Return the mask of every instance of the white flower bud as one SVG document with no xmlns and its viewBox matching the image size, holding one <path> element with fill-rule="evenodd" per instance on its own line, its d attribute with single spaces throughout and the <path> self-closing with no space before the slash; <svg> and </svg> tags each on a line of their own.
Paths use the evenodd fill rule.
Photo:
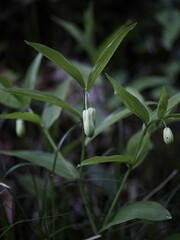
<svg viewBox="0 0 180 240">
<path fill-rule="evenodd" d="M 87 137 L 92 138 L 94 134 L 95 130 L 95 125 L 96 111 L 95 109 L 90 107 L 91 108 L 87 108 L 89 109 L 83 111 L 83 121 L 84 131 Z"/>
<path fill-rule="evenodd" d="M 21 119 L 17 119 L 16 122 L 16 134 L 20 137 L 22 137 L 24 135 L 25 131 L 24 121 Z"/>
<path fill-rule="evenodd" d="M 168 145 L 173 143 L 174 141 L 174 137 L 172 132 L 170 128 L 169 127 L 165 127 L 163 131 L 163 138 L 165 143 L 168 144 Z"/>
</svg>

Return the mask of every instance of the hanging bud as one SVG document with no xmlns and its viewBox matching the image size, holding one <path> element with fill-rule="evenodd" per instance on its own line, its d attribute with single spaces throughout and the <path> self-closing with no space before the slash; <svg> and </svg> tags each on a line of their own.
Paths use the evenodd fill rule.
<svg viewBox="0 0 180 240">
<path fill-rule="evenodd" d="M 169 145 L 173 143 L 174 141 L 174 137 L 172 132 L 170 128 L 169 127 L 165 127 L 163 131 L 163 138 L 165 143 Z"/>
<path fill-rule="evenodd" d="M 84 131 L 87 137 L 92 138 L 94 134 L 95 130 L 95 125 L 96 111 L 95 109 L 90 107 L 90 108 L 87 109 L 83 111 L 83 121 Z"/>
<path fill-rule="evenodd" d="M 20 137 L 22 137 L 23 136 L 25 132 L 25 128 L 24 121 L 21 119 L 17 119 L 16 122 L 16 134 Z"/>
</svg>

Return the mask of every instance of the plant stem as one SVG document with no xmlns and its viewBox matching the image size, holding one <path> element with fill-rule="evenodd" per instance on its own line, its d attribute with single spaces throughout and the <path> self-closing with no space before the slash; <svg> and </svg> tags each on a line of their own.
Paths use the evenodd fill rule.
<svg viewBox="0 0 180 240">
<path fill-rule="evenodd" d="M 82 200 L 88 216 L 92 229 L 95 235 L 98 232 L 97 229 L 94 218 L 93 213 L 89 205 L 87 197 L 85 191 L 83 184 L 83 175 L 82 166 L 80 169 L 80 178 L 78 183 L 81 196 Z M 82 141 L 81 158 L 81 163 L 84 159 L 85 153 L 85 135 L 83 130 L 82 137 Z"/>
<path fill-rule="evenodd" d="M 55 225 L 54 221 L 55 217 L 55 209 L 54 194 L 55 196 L 54 191 L 54 168 L 57 157 L 57 153 L 56 152 L 55 157 L 53 163 L 53 167 L 51 176 L 50 180 L 51 184 L 51 200 L 52 216 L 52 232 L 56 231 L 55 230 Z M 57 149 L 55 144 L 51 136 L 50 135 L 48 130 L 44 128 L 42 128 L 43 132 L 48 140 L 54 151 L 58 150 Z M 54 240 L 54 237 L 53 238 Z"/>
<path fill-rule="evenodd" d="M 125 175 L 124 176 L 124 177 L 115 196 L 112 203 L 110 208 L 109 209 L 109 210 L 104 221 L 103 226 L 108 222 L 111 216 L 112 212 L 113 211 L 118 199 L 119 199 L 121 193 L 125 183 L 131 171 L 131 168 L 129 167 Z"/>
<path fill-rule="evenodd" d="M 58 154 L 60 154 L 60 152 L 59 151 L 64 141 L 69 134 L 79 123 L 77 123 L 77 124 L 70 128 L 64 135 L 59 142 L 57 146 L 56 145 L 54 142 L 47 129 L 43 128 L 43 131 L 47 138 L 49 142 L 55 151 L 55 155 L 54 157 L 52 170 L 51 179 L 51 192 L 52 200 L 51 204 L 52 208 L 52 232 L 56 231 L 55 230 L 55 226 L 54 222 L 55 216 L 55 210 L 54 191 L 54 185 L 55 171 L 56 165 Z M 53 238 L 54 240 L 54 236 L 53 234 Z"/>
<path fill-rule="evenodd" d="M 54 142 L 47 129 L 43 128 L 42 127 L 43 132 L 48 140 L 54 151 L 55 149 L 56 151 L 56 146 Z"/>
</svg>

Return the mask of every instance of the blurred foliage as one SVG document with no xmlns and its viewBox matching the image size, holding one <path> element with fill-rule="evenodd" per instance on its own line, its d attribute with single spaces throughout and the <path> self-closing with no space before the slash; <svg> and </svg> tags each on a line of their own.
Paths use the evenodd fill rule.
<svg viewBox="0 0 180 240">
<path fill-rule="evenodd" d="M 108 72 L 123 85 L 134 91 L 140 91 L 145 97 L 153 101 L 159 98 L 162 85 L 165 85 L 170 97 L 179 92 L 180 82 L 180 0 L 135 1 L 104 0 L 90 1 L 54 0 L 12 0 L 10 1 L 0 1 L 0 87 L 20 86 L 28 76 L 28 67 L 34 58 L 35 52 L 25 44 L 24 40 L 40 42 L 60 51 L 66 56 L 73 59 L 77 67 L 81 66 L 82 70 L 87 74 L 94 60 L 94 49 L 98 49 L 100 43 L 112 32 L 127 20 L 137 21 L 138 25 L 133 33 L 129 35 L 106 68 L 106 72 Z M 49 195 L 44 191 L 45 187 L 49 188 L 48 173 L 43 169 L 21 165 L 18 166 L 19 160 L 8 158 L 0 164 L 0 172 L 2 177 L 10 168 L 12 171 L 5 180 L 13 187 L 22 205 L 18 206 L 18 201 L 15 200 L 14 222 L 34 217 L 46 218 L 48 225 Z M 127 184 L 124 199 L 137 199 L 141 196 L 145 197 L 171 174 L 174 170 L 180 168 L 179 155 L 179 146 L 180 142 L 179 127 L 175 122 L 172 127 L 176 143 L 171 147 L 165 147 L 162 138 L 162 133 L 158 132 L 153 135 L 153 141 L 151 154 L 139 169 L 135 170 Z M 160 199 L 163 204 L 169 207 L 173 217 L 171 222 L 161 224 L 157 223 L 150 224 L 133 222 L 131 227 L 124 225 L 121 229 L 117 228 L 103 236 L 103 239 L 133 239 L 137 240 L 145 238 L 150 239 L 178 239 L 180 230 L 180 217 L 179 174 L 177 174 L 162 188 L 153 195 L 153 199 Z M 86 219 L 78 195 L 77 186 L 58 177 L 56 186 L 57 194 L 57 212 L 61 213 L 56 222 L 57 227 L 60 231 L 61 239 L 83 239 L 88 236 Z M 101 209 L 106 209 L 112 196 L 108 197 L 109 193 L 114 194 L 117 188 L 118 174 L 121 169 L 108 165 L 104 167 L 98 167 L 92 171 L 87 170 L 87 180 L 90 184 L 88 190 L 93 208 L 100 214 Z M 108 127 L 104 134 L 93 140 L 86 153 L 90 156 L 97 154 L 106 155 L 111 142 L 112 148 L 108 152 L 123 152 L 128 139 L 139 129 L 139 122 L 135 117 L 131 117 L 116 124 L 110 129 Z M 30 137 L 20 139 L 16 137 L 14 120 L 8 121 L 1 119 L 0 123 L 1 133 L 0 145 L 1 149 L 12 150 L 18 150 L 20 145 L 22 149 L 51 149 L 45 138 L 41 138 L 39 129 L 30 123 L 26 123 L 26 135 Z M 102 75 L 91 92 L 92 100 L 98 110 L 97 124 L 116 108 L 120 103 L 112 97 L 112 90 Z M 62 80 L 67 79 L 67 75 L 46 60 L 44 58 L 34 87 L 39 90 L 53 90 L 56 96 L 60 92 Z M 54 125 L 47 119 L 47 124 L 53 137 L 58 141 L 59 136 L 63 135 L 75 120 L 62 112 L 61 119 L 57 121 L 61 112 L 56 112 L 56 107 L 49 106 L 50 110 L 57 113 L 53 120 Z M 23 222 L 24 230 L 22 230 L 18 224 L 15 228 L 18 237 L 26 236 L 27 239 L 36 239 L 37 235 L 27 238 L 34 232 L 41 228 L 41 239 L 45 238 L 48 226 L 42 221 L 28 223 Z M 0 104 L 1 113 L 7 114 L 7 108 L 3 108 L 4 103 L 10 109 L 24 108 L 23 98 L 1 95 Z M 76 163 L 78 163 L 77 155 L 72 154 L 75 148 L 79 154 L 78 141 L 79 134 L 76 130 L 68 141 L 72 143 L 67 146 L 63 146 L 62 152 Z M 78 85 L 74 85 L 68 94 L 65 89 L 64 96 L 78 109 L 82 109 L 82 97 L 79 93 Z M 39 113 L 42 108 L 42 103 L 32 101 L 34 109 Z M 79 30 L 75 33 L 70 28 L 71 36 L 67 31 L 67 23 L 72 24 Z M 2 227 L 7 225 L 9 220 L 4 217 L 0 223 Z M 13 239 L 13 232 L 9 231 L 6 239 Z M 1 206 L 0 210 L 1 216 L 8 215 Z M 88 16 L 92 20 L 86 29 Z M 86 36 L 90 36 L 91 41 L 86 43 Z M 92 191 L 96 191 L 97 198 L 93 197 Z M 58 19 L 62 19 L 60 25 L 56 24 Z M 41 115 L 46 115 L 45 107 Z M 47 200 L 42 204 L 42 198 Z M 143 101 L 141 93 L 139 99 Z M 93 8 L 88 12 L 89 6 Z M 35 196 L 41 200 L 36 201 Z M 73 222 L 79 222 L 76 226 Z M 72 215 L 68 214 L 71 209 Z M 68 229 L 63 229 L 65 225 Z M 8 199 L 8 195 L 4 198 Z"/>
</svg>

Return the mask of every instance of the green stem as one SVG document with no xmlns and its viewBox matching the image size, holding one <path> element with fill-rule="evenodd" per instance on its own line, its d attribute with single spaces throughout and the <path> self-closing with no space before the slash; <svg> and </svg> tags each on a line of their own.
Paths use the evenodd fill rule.
<svg viewBox="0 0 180 240">
<path fill-rule="evenodd" d="M 54 200 L 55 196 L 54 191 L 54 174 L 55 164 L 57 156 L 57 154 L 55 154 L 55 157 L 53 163 L 53 167 L 51 176 L 50 180 L 51 178 L 51 200 L 52 216 L 52 232 L 56 231 L 55 230 L 55 225 L 54 221 L 55 217 L 55 204 Z M 43 128 L 42 127 L 43 132 L 48 140 L 54 151 L 56 151 L 56 149 L 57 149 L 55 144 L 47 129 Z M 54 237 L 53 238 L 54 240 Z"/>
<path fill-rule="evenodd" d="M 139 151 L 140 151 L 143 140 L 147 132 L 148 128 L 148 126 L 146 126 L 145 129 L 144 129 L 141 137 L 138 145 L 137 150 L 134 157 L 132 165 L 134 165 L 134 163 L 135 163 L 138 156 Z"/>
<path fill-rule="evenodd" d="M 97 229 L 94 218 L 93 214 L 94 215 L 89 205 L 87 197 L 85 191 L 83 184 L 83 175 L 82 166 L 80 169 L 80 178 L 78 183 L 81 196 L 83 203 L 89 219 L 92 229 L 95 235 L 96 234 L 98 233 Z M 85 153 L 85 135 L 83 131 L 82 137 L 82 141 L 81 158 L 81 163 L 84 159 Z"/>
<path fill-rule="evenodd" d="M 61 139 L 58 145 L 56 146 L 54 142 L 47 129 L 43 128 L 43 131 L 49 142 L 55 151 L 55 156 L 54 156 L 52 172 L 51 179 L 51 192 L 52 200 L 51 204 L 52 208 L 52 232 L 54 232 L 55 228 L 54 220 L 55 218 L 55 204 L 54 197 L 55 199 L 54 189 L 54 185 L 55 171 L 56 165 L 58 154 L 60 154 L 60 152 L 59 151 L 64 141 L 69 134 L 79 123 L 77 123 L 77 124 L 70 128 L 64 135 Z M 54 236 L 53 234 L 53 238 L 54 240 Z"/>
<path fill-rule="evenodd" d="M 125 183 L 131 171 L 131 167 L 130 169 L 129 167 L 125 175 L 124 176 L 124 177 L 115 196 L 111 205 L 111 207 L 110 207 L 108 212 L 104 221 L 103 226 L 106 225 L 109 220 L 111 216 L 113 211 L 118 199 L 119 199 L 121 193 Z"/>
<path fill-rule="evenodd" d="M 50 144 L 54 151 L 56 150 L 56 146 L 54 142 L 47 129 L 43 128 L 42 129 L 44 134 L 48 140 Z"/>
</svg>

